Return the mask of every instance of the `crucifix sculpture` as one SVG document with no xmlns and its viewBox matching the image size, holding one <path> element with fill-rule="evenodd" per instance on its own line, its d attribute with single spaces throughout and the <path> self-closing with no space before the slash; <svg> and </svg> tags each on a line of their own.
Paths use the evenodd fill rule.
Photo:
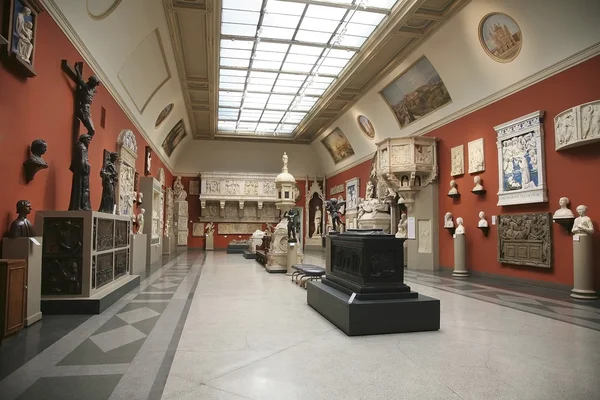
<svg viewBox="0 0 600 400">
<path fill-rule="evenodd" d="M 91 116 L 91 105 L 97 89 L 96 89 L 100 82 L 96 76 L 90 76 L 86 83 L 82 77 L 83 71 L 83 62 L 76 62 L 73 69 L 69 67 L 67 60 L 62 60 L 61 66 L 63 70 L 76 85 L 75 90 L 75 117 L 87 128 L 87 134 L 92 137 L 95 133 L 95 130 Z M 76 126 L 74 132 L 74 137 L 77 141 L 79 131 L 78 126 Z"/>
</svg>

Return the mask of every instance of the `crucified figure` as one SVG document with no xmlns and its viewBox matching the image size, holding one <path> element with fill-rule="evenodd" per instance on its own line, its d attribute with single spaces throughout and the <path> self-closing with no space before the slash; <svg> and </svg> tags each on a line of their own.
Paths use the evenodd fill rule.
<svg viewBox="0 0 600 400">
<path fill-rule="evenodd" d="M 75 114 L 88 131 L 87 134 L 93 137 L 95 130 L 91 116 L 91 104 L 96 93 L 96 89 L 100 82 L 96 76 L 91 75 L 86 83 L 82 77 L 82 73 L 83 63 L 76 63 L 73 69 L 70 68 L 66 60 L 62 60 L 62 64 L 63 71 L 76 83 L 75 94 Z"/>
</svg>

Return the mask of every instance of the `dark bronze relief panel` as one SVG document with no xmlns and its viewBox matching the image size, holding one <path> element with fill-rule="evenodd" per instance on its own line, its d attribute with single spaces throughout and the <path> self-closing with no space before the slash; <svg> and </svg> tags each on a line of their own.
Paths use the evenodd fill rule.
<svg viewBox="0 0 600 400">
<path fill-rule="evenodd" d="M 533 213 L 529 214 L 523 214 L 501 215 L 498 218 L 498 261 L 501 263 L 546 268 L 552 268 L 552 239 L 551 234 L 552 218 L 550 213 Z"/>
<path fill-rule="evenodd" d="M 82 255 L 83 251 L 83 218 L 44 218 L 43 247 L 43 256 L 75 256 Z"/>
<path fill-rule="evenodd" d="M 114 277 L 113 271 L 114 271 L 113 257 L 113 253 L 111 251 L 110 253 L 100 254 L 96 256 L 96 276 L 97 288 L 100 288 L 105 285 L 113 281 Z"/>
<path fill-rule="evenodd" d="M 98 218 L 97 229 L 97 251 L 102 251 L 112 249 L 114 246 L 114 220 L 110 219 Z"/>
<path fill-rule="evenodd" d="M 360 271 L 360 266 L 362 259 L 362 249 L 360 248 L 344 247 L 332 245 L 331 253 L 332 257 L 332 261 L 331 268 L 333 273 L 339 272 L 346 274 L 355 276 L 361 280 L 362 278 Z"/>
<path fill-rule="evenodd" d="M 124 275 L 128 272 L 129 268 L 129 251 L 126 249 L 120 250 L 114 252 L 115 262 L 115 280 L 120 277 Z"/>
<path fill-rule="evenodd" d="M 92 289 L 95 289 L 96 287 L 96 256 L 93 256 L 92 259 L 92 268 L 91 272 L 92 278 Z"/>
<path fill-rule="evenodd" d="M 115 248 L 126 247 L 128 244 L 130 231 L 129 226 L 129 222 L 127 221 L 115 220 Z"/>
<path fill-rule="evenodd" d="M 374 254 L 370 257 L 370 278 L 377 279 L 388 278 L 396 274 L 396 266 L 394 265 L 395 255 L 393 251 L 386 251 L 388 252 L 381 251 L 381 252 Z"/>
<path fill-rule="evenodd" d="M 93 245 L 93 250 L 96 251 L 97 243 L 97 228 L 98 218 L 93 218 L 93 237 L 92 241 Z"/>
<path fill-rule="evenodd" d="M 72 258 L 66 257 L 60 258 L 44 257 L 42 264 L 42 295 L 78 295 L 82 294 L 82 258 Z"/>
</svg>

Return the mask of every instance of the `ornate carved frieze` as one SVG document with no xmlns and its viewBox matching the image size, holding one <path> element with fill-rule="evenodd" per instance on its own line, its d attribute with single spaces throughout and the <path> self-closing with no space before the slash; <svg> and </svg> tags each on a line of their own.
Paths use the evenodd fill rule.
<svg viewBox="0 0 600 400">
<path fill-rule="evenodd" d="M 133 214 L 134 194 L 135 168 L 138 149 L 134 133 L 130 130 L 123 130 L 120 134 L 117 141 L 117 149 L 119 156 L 117 168 L 119 176 L 117 188 L 117 214 L 122 215 L 129 215 Z"/>
<path fill-rule="evenodd" d="M 555 134 L 555 148 L 557 151 L 580 146 L 600 141 L 600 99 L 596 101 L 585 103 L 564 111 L 554 118 Z"/>
<path fill-rule="evenodd" d="M 260 223 L 251 224 L 245 223 L 219 223 L 218 226 L 218 233 L 222 235 L 231 234 L 253 234 L 257 230 L 262 230 L 262 224 Z"/>
<path fill-rule="evenodd" d="M 332 196 L 336 194 L 344 192 L 345 188 L 345 184 L 340 184 L 330 188 L 330 196 Z"/>
<path fill-rule="evenodd" d="M 238 219 L 246 214 L 241 213 L 237 213 L 237 209 L 243 209 L 245 204 L 250 202 L 259 203 L 265 203 L 269 202 L 274 203 L 277 201 L 277 194 L 275 183 L 276 174 L 254 174 L 232 173 L 208 172 L 201 172 L 201 187 L 199 196 L 203 210 L 202 217 L 213 218 L 219 215 L 211 210 L 207 210 L 207 203 L 216 201 L 222 204 L 221 208 L 225 210 L 221 218 Z M 235 202 L 236 214 L 234 218 L 233 211 L 229 211 L 224 204 L 230 202 Z"/>
<path fill-rule="evenodd" d="M 127 249 L 119 250 L 114 252 L 114 261 L 115 265 L 114 272 L 114 280 L 126 274 L 129 270 L 129 250 Z"/>
<path fill-rule="evenodd" d="M 551 234 L 552 218 L 550 213 L 533 213 L 531 214 L 520 214 L 502 215 L 498 216 L 498 262 L 506 264 L 511 264 L 547 268 L 552 268 L 552 238 Z"/>
<path fill-rule="evenodd" d="M 109 283 L 113 281 L 114 275 L 113 252 L 100 254 L 96 256 L 96 287 L 100 288 Z"/>
<path fill-rule="evenodd" d="M 115 248 L 126 247 L 129 241 L 131 229 L 130 228 L 130 221 L 115 220 L 115 239 L 114 246 Z"/>
<path fill-rule="evenodd" d="M 205 224 L 203 223 L 193 223 L 192 236 L 195 237 L 201 237 L 205 236 Z"/>
<path fill-rule="evenodd" d="M 97 246 L 96 244 L 97 251 L 103 251 L 112 249 L 114 246 L 114 235 L 115 221 L 112 219 L 96 218 L 97 228 Z"/>
<path fill-rule="evenodd" d="M 362 257 L 362 251 L 360 247 L 352 248 L 337 246 L 333 246 L 331 255 L 332 259 L 331 267 L 332 271 L 355 276 L 359 278 L 361 277 L 360 268 Z"/>
</svg>

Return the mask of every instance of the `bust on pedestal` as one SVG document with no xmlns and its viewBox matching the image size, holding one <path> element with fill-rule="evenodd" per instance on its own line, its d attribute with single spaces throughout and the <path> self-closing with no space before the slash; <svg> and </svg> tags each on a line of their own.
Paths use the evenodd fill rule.
<svg viewBox="0 0 600 400">
<path fill-rule="evenodd" d="M 466 268 L 466 246 L 465 229 L 463 225 L 463 220 L 460 216 L 456 220 L 457 225 L 455 232 L 453 236 L 454 240 L 454 270 L 452 274 L 453 278 L 464 278 L 468 277 L 468 272 Z"/>
<path fill-rule="evenodd" d="M 574 279 L 574 287 L 571 293 L 571 297 L 577 299 L 597 299 L 598 297 L 594 289 L 593 258 L 593 247 L 592 236 L 594 229 L 592 220 L 586 214 L 588 208 L 584 205 L 579 205 L 576 210 L 579 216 L 575 218 L 572 230 L 573 235 Z"/>
</svg>

